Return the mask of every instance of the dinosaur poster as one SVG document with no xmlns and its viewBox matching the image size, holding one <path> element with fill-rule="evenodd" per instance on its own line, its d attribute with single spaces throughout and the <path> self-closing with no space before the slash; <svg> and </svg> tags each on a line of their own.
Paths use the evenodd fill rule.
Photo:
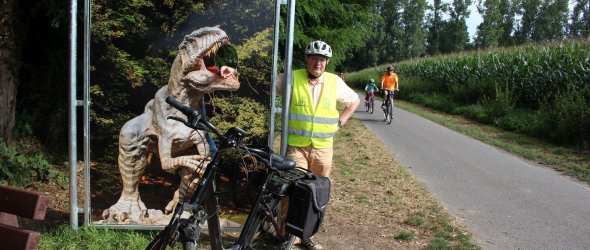
<svg viewBox="0 0 590 250">
<path fill-rule="evenodd" d="M 109 117 L 101 105 L 95 105 L 96 124 L 111 118 L 110 141 L 102 134 L 91 141 L 91 147 L 97 149 L 92 160 L 95 164 L 91 167 L 92 221 L 99 224 L 156 225 L 167 224 L 167 214 L 174 209 L 177 201 L 190 193 L 192 172 L 201 170 L 206 165 L 213 146 L 208 142 L 206 133 L 189 129 L 180 123 L 166 118 L 171 115 L 180 116 L 163 101 L 168 96 L 174 96 L 182 102 L 206 113 L 222 129 L 230 124 L 248 130 L 261 131 L 249 142 L 258 143 L 266 142 L 270 86 L 271 78 L 275 5 L 274 1 L 267 0 L 249 1 L 178 1 L 180 6 L 170 6 L 165 3 L 136 7 L 136 12 L 130 13 L 138 23 L 137 11 L 141 12 L 142 31 L 128 30 L 117 30 L 117 26 L 104 17 L 108 15 L 125 15 L 125 10 L 117 7 L 126 3 L 97 3 L 93 32 L 121 32 L 120 41 L 96 42 L 98 48 L 90 61 L 93 67 L 91 78 L 94 90 L 90 97 L 99 103 L 125 100 L 128 110 L 116 114 L 122 116 L 115 119 Z M 118 63 L 124 60 L 122 70 L 106 64 L 109 54 L 99 53 L 106 51 L 126 55 L 112 61 Z M 240 108 L 247 109 L 259 116 L 246 117 L 247 113 Z M 234 205 L 226 210 L 232 213 L 242 208 Z M 125 71 L 121 79 L 113 78 L 119 70 Z M 118 93 L 114 96 L 105 96 L 106 92 Z"/>
</svg>

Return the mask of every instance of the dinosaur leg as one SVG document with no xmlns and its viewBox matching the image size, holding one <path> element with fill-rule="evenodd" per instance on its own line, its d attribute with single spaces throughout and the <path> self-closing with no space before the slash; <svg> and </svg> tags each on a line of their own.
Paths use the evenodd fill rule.
<svg viewBox="0 0 590 250">
<path fill-rule="evenodd" d="M 136 221 L 141 221 L 146 217 L 147 209 L 141 199 L 138 191 L 139 181 L 148 163 L 148 145 L 150 138 L 144 135 L 140 137 L 137 136 L 142 134 L 130 130 L 129 127 L 134 128 L 134 126 L 127 126 L 127 123 L 122 130 L 119 139 L 119 149 L 118 164 L 122 179 L 123 187 L 122 193 L 116 204 L 102 212 L 103 219 L 114 221 L 122 222 L 128 219 Z"/>
<path fill-rule="evenodd" d="M 184 167 L 180 168 L 180 174 L 181 180 L 179 188 L 175 192 L 172 200 L 168 202 L 164 212 L 165 214 L 169 214 L 173 211 L 180 200 L 185 200 L 193 194 L 196 189 L 199 179 L 202 175 L 205 168 L 209 161 L 204 161 L 204 157 L 200 155 L 192 155 L 190 156 L 183 156 L 175 158 L 176 161 L 182 161 L 183 159 L 187 161 L 193 161 L 197 160 L 203 161 L 201 167 L 196 168 L 192 167 Z M 186 163 L 180 165 L 191 165 Z"/>
</svg>

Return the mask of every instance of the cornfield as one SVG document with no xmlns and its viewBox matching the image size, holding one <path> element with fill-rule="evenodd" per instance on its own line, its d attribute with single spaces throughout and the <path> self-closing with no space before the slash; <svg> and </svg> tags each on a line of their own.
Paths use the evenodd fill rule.
<svg viewBox="0 0 590 250">
<path fill-rule="evenodd" d="M 564 41 L 557 43 L 529 45 L 517 48 L 498 50 L 500 49 L 464 54 L 460 54 L 442 57 L 422 58 L 415 60 L 402 62 L 396 65 L 397 71 L 401 76 L 416 78 L 435 84 L 444 84 L 448 86 L 457 85 L 467 85 L 482 82 L 492 82 L 506 84 L 516 96 L 518 104 L 525 107 L 537 107 L 541 100 L 553 100 L 559 92 L 580 91 L 590 86 L 590 41 Z"/>
</svg>

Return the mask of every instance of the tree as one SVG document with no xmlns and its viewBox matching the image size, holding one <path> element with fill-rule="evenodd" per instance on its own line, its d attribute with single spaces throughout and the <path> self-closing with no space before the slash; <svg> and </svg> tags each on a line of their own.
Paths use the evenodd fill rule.
<svg viewBox="0 0 590 250">
<path fill-rule="evenodd" d="M 404 59 L 412 58 L 414 57 L 421 56 L 425 53 L 424 43 L 426 36 L 423 21 L 426 8 L 426 0 L 409 0 L 404 2 L 404 8 L 402 18 L 403 35 L 401 41 L 403 51 Z"/>
<path fill-rule="evenodd" d="M 537 20 L 539 12 L 539 7 L 541 4 L 541 0 L 519 0 L 521 1 L 517 4 L 518 8 L 517 13 L 521 16 L 521 20 L 517 28 L 514 36 L 517 44 L 522 44 L 526 42 L 531 40 L 534 30 L 536 26 L 535 24 Z"/>
<path fill-rule="evenodd" d="M 535 26 L 531 35 L 531 39 L 535 41 L 541 41 L 557 39 L 563 39 L 565 34 L 565 27 L 567 26 L 568 14 L 568 0 L 544 0 L 540 8 L 539 12 L 538 17 L 535 23 Z"/>
<path fill-rule="evenodd" d="M 499 0 L 485 0 L 487 1 L 480 0 L 478 4 L 478 12 L 482 14 L 483 21 L 477 28 L 477 36 L 475 40 L 476 47 L 482 48 L 495 47 L 499 45 L 499 41 L 501 33 L 501 24 L 502 18 L 499 5 Z"/>
<path fill-rule="evenodd" d="M 1 84 L 0 89 L 0 123 L 1 135 L 9 140 L 25 136 L 35 136 L 49 138 L 46 142 L 51 141 L 55 146 L 67 142 L 67 133 L 58 133 L 67 129 L 67 99 L 62 97 L 67 96 L 67 65 L 68 44 L 67 23 L 69 10 L 67 2 L 56 0 L 22 1 L 9 0 L 0 2 L 0 80 Z"/>
<path fill-rule="evenodd" d="M 575 37 L 590 38 L 590 0 L 577 0 L 572 12 L 570 25 L 569 28 L 569 37 Z"/>
<path fill-rule="evenodd" d="M 307 44 L 313 40 L 322 40 L 330 44 L 333 49 L 333 56 L 329 65 L 329 70 L 333 70 L 341 65 L 345 60 L 353 57 L 353 52 L 367 45 L 367 39 L 375 35 L 372 25 L 378 22 L 379 17 L 372 12 L 376 2 L 375 0 L 351 0 L 347 1 L 327 0 L 320 1 L 312 0 L 302 0 L 296 2 L 295 21 L 295 35 L 293 43 L 293 61 L 294 67 L 302 67 L 304 64 L 304 49 Z M 282 27 L 285 27 L 284 20 Z"/>
<path fill-rule="evenodd" d="M 432 5 L 429 5 L 428 8 L 431 12 L 427 18 L 428 22 L 427 24 L 428 34 L 426 40 L 426 52 L 430 55 L 435 55 L 440 53 L 441 41 L 441 35 L 443 34 L 445 22 L 443 21 L 442 16 L 447 12 L 448 4 L 444 3 L 440 0 L 434 0 Z"/>
<path fill-rule="evenodd" d="M 16 86 L 18 81 L 18 69 L 19 65 L 16 61 L 18 51 L 16 47 L 15 31 L 16 29 L 14 22 L 15 18 L 14 14 L 15 2 L 12 0 L 0 1 L 0 138 L 4 138 L 5 142 L 11 143 L 13 136 L 12 132 L 15 122 L 16 94 L 17 90 Z"/>
<path fill-rule="evenodd" d="M 469 7 L 473 2 L 470 0 L 453 0 L 452 7 L 450 10 L 450 18 L 444 30 L 445 38 L 444 46 L 442 47 L 441 51 L 445 53 L 455 52 L 459 52 L 464 50 L 468 47 L 469 43 L 469 34 L 467 30 L 466 20 L 470 14 Z"/>
<path fill-rule="evenodd" d="M 499 43 L 502 46 L 506 46 L 513 45 L 514 41 L 513 34 L 514 29 L 515 21 L 516 8 L 513 0 L 500 0 L 499 9 L 502 16 L 502 20 L 500 24 L 501 33 Z"/>
<path fill-rule="evenodd" d="M 384 21 L 384 26 L 382 40 L 383 43 L 382 48 L 381 62 L 390 62 L 400 60 L 405 58 L 402 46 L 402 41 L 404 33 L 402 22 L 403 0 L 393 0 L 391 1 L 382 1 L 380 14 Z"/>
</svg>

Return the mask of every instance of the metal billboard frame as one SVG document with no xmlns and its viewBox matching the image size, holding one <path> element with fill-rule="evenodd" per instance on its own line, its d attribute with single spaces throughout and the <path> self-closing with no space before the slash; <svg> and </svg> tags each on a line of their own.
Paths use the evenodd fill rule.
<svg viewBox="0 0 590 250">
<path fill-rule="evenodd" d="M 69 128 L 68 132 L 69 140 L 69 170 L 70 202 L 70 224 L 72 229 L 77 230 L 79 226 L 78 222 L 80 212 L 83 216 L 84 226 L 92 225 L 98 228 L 129 229 L 142 229 L 155 230 L 164 228 L 164 225 L 113 225 L 91 224 L 90 177 L 90 76 L 90 51 L 91 19 L 91 0 L 84 0 L 83 56 L 82 61 L 83 88 L 81 101 L 77 96 L 77 71 L 78 57 L 77 52 L 78 46 L 77 39 L 78 35 L 77 30 L 78 0 L 71 0 L 70 11 L 70 40 L 69 85 Z M 272 149 L 273 143 L 275 122 L 274 115 L 280 112 L 283 117 L 288 117 L 288 110 L 292 85 L 291 71 L 294 30 L 294 17 L 296 0 L 275 0 L 275 20 L 271 95 L 270 112 L 269 140 L 268 144 Z M 287 5 L 288 12 L 285 45 L 286 50 L 285 55 L 285 97 L 283 101 L 283 109 L 279 110 L 275 107 L 276 95 L 276 82 L 278 74 L 278 56 L 280 16 L 280 5 Z M 77 173 L 78 137 L 77 118 L 78 107 L 83 107 L 83 165 L 84 201 L 83 208 L 79 208 L 77 186 L 78 180 Z M 282 119 L 281 128 L 281 153 L 286 154 L 286 127 L 288 123 L 288 119 Z"/>
</svg>

